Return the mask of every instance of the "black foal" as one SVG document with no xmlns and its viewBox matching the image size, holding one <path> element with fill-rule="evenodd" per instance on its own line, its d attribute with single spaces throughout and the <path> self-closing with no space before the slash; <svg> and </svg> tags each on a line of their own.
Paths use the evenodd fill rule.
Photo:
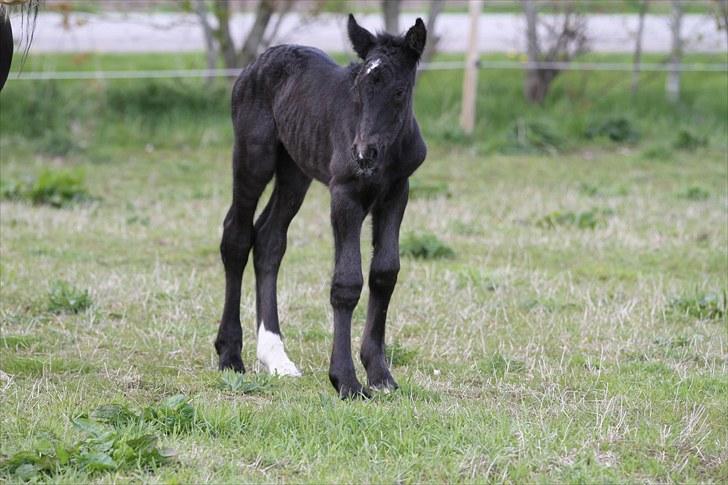
<svg viewBox="0 0 728 485">
<path fill-rule="evenodd" d="M 360 251 L 361 226 L 368 212 L 372 214 L 374 251 L 369 274 L 370 299 L 360 355 L 371 388 L 394 389 L 397 385 L 389 372 L 384 353 L 386 313 L 399 271 L 399 231 L 408 198 L 408 178 L 426 158 L 426 148 L 413 113 L 412 101 L 417 65 L 425 45 L 427 29 L 419 18 L 404 36 L 376 35 L 359 26 L 351 14 L 348 20 L 348 35 L 362 62 L 342 68 L 316 48 L 288 45 L 272 47 L 242 71 L 234 86 L 232 96 L 232 116 L 235 138 L 233 154 L 233 201 L 225 219 L 221 250 L 226 276 L 225 304 L 215 345 L 221 370 L 229 368 L 243 372 L 240 314 L 241 280 L 251 247 L 256 277 L 257 357 L 269 372 L 284 375 L 301 375 L 284 350 L 277 311 L 276 286 L 278 270 L 286 248 L 287 228 L 301 205 L 313 178 L 329 186 L 331 197 L 331 216 L 335 245 L 335 264 L 330 297 L 334 315 L 334 339 L 329 371 L 330 380 L 342 398 L 368 394 L 356 377 L 351 351 L 351 318 L 363 286 Z M 274 192 L 258 220 L 252 222 L 259 197 L 275 174 Z"/>
</svg>

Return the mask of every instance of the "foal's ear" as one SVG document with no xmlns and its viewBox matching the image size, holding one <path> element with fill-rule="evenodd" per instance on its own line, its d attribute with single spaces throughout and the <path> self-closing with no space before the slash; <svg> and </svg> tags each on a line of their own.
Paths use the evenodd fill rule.
<svg viewBox="0 0 728 485">
<path fill-rule="evenodd" d="M 353 15 L 349 13 L 348 20 L 348 34 L 354 49 L 360 58 L 365 59 L 370 49 L 374 46 L 376 41 L 374 35 L 364 28 L 358 25 Z"/>
<path fill-rule="evenodd" d="M 408 31 L 405 36 L 405 40 L 407 47 L 411 49 L 416 54 L 419 59 L 424 49 L 426 41 L 426 28 L 421 18 L 417 18 L 415 24 Z"/>
</svg>

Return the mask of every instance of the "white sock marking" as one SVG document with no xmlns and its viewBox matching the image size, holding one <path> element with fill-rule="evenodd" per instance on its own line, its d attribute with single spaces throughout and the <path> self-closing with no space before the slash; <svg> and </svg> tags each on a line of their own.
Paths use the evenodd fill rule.
<svg viewBox="0 0 728 485">
<path fill-rule="evenodd" d="M 265 367 L 270 374 L 275 374 L 283 376 L 301 376 L 302 374 L 286 354 L 283 343 L 279 335 L 269 331 L 265 327 L 262 321 L 258 329 L 257 344 L 257 358 Z"/>
</svg>

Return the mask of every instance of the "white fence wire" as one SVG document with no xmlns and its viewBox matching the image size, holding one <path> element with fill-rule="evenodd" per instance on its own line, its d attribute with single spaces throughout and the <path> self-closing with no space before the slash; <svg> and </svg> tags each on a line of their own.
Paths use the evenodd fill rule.
<svg viewBox="0 0 728 485">
<path fill-rule="evenodd" d="M 158 70 L 111 70 L 89 71 L 41 71 L 21 72 L 13 75 L 7 80 L 12 81 L 51 80 L 148 79 L 163 78 L 196 78 L 219 77 L 236 77 L 242 70 L 237 69 L 180 69 Z M 599 71 L 632 72 L 634 68 L 633 64 L 627 63 L 547 62 L 531 62 L 482 60 L 477 63 L 479 69 L 486 70 L 522 70 L 539 68 L 566 71 Z M 685 63 L 674 66 L 666 63 L 643 63 L 639 65 L 639 72 L 663 72 L 675 70 L 683 72 L 728 73 L 728 64 L 703 63 Z M 423 71 L 454 70 L 461 70 L 465 68 L 465 62 L 434 62 L 421 65 L 419 69 Z"/>
</svg>

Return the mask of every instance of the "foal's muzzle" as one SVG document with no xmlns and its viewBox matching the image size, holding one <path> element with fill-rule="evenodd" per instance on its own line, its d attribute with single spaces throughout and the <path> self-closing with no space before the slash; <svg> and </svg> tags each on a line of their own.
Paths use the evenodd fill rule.
<svg viewBox="0 0 728 485">
<path fill-rule="evenodd" d="M 377 146 L 372 144 L 364 145 L 358 145 L 355 143 L 351 148 L 353 160 L 356 162 L 361 175 L 368 176 L 373 175 L 377 169 L 377 162 L 379 154 L 379 150 Z"/>
</svg>

